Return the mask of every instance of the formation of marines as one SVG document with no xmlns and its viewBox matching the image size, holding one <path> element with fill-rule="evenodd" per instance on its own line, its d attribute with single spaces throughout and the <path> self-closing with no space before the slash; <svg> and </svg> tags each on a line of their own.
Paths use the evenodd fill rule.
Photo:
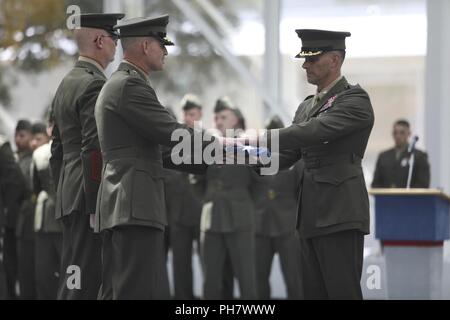
<svg viewBox="0 0 450 320">
<path fill-rule="evenodd" d="M 163 69 L 168 46 L 175 45 L 166 35 L 169 17 L 122 19 L 125 14 L 82 14 L 80 18 L 81 28 L 74 30 L 74 37 L 79 49 L 79 59 L 57 89 L 51 108 L 48 133 L 45 126 L 21 122 L 16 129 L 17 162 L 7 141 L 0 139 L 1 179 L 0 215 L 3 234 L 3 260 L 7 298 L 16 298 L 15 282 L 19 283 L 20 299 L 167 299 L 171 297 L 166 264 L 169 246 L 173 256 L 174 298 L 179 299 L 194 299 L 192 257 L 195 249 L 200 255 L 204 279 L 202 299 L 233 299 L 235 279 L 242 299 L 267 299 L 271 297 L 269 279 L 274 255 L 278 252 L 289 299 L 362 299 L 360 283 L 365 235 L 369 233 L 369 205 L 361 164 L 374 121 L 373 111 L 368 94 L 359 86 L 350 85 L 340 72 L 345 58 L 345 39 L 350 33 L 316 30 L 296 30 L 304 45 L 297 58 L 306 58 L 303 67 L 307 73 L 308 82 L 317 86 L 317 94 L 309 97 L 299 106 L 291 125 L 285 128 L 279 117 L 272 118 L 266 126 L 269 139 L 276 132 L 279 136 L 279 155 L 282 171 L 272 176 L 258 176 L 258 166 L 231 164 L 174 164 L 171 157 L 171 149 L 178 143 L 171 138 L 174 130 L 183 129 L 190 137 L 195 135 L 194 123 L 201 120 L 203 105 L 197 97 L 188 94 L 182 101 L 183 123 L 178 122 L 171 111 L 160 103 L 148 76 Z M 222 138 L 229 129 L 246 129 L 243 113 L 226 98 L 220 98 L 215 107 L 215 124 L 220 135 L 203 142 L 201 148 L 217 145 L 224 147 L 250 141 L 237 135 L 232 139 Z M 119 37 L 123 48 L 123 61 L 108 80 L 104 70 L 113 61 Z M 36 141 L 33 149 L 20 141 L 23 131 Z"/>
</svg>

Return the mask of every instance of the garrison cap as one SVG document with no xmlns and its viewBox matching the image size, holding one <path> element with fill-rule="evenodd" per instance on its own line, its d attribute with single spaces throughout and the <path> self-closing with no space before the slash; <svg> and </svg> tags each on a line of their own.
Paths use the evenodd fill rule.
<svg viewBox="0 0 450 320">
<path fill-rule="evenodd" d="M 346 37 L 350 37 L 352 33 L 348 32 L 342 32 L 322 30 L 306 29 L 297 29 L 296 32 L 298 36 L 302 41 L 302 45 L 301 52 L 295 58 L 301 58 L 320 55 L 326 52 L 333 51 L 346 51 L 345 41 Z"/>
<path fill-rule="evenodd" d="M 141 18 L 141 17 L 124 20 L 123 22 L 114 26 L 114 30 L 120 30 L 120 38 L 131 37 L 152 37 L 156 38 L 161 41 L 161 43 L 167 46 L 175 45 L 172 41 L 167 38 L 167 33 L 166 29 L 169 22 L 169 15 L 164 15 L 159 17 L 153 18 Z"/>
<path fill-rule="evenodd" d="M 217 100 L 214 109 L 214 113 L 218 113 L 222 111 L 227 109 L 231 109 L 234 107 L 232 102 L 228 96 L 225 96 L 218 99 Z"/>
<path fill-rule="evenodd" d="M 198 97 L 196 95 L 192 94 L 186 94 L 182 99 L 180 104 L 183 111 L 187 111 L 195 108 L 202 109 L 202 103 Z"/>
<path fill-rule="evenodd" d="M 93 28 L 106 30 L 108 32 L 112 34 L 116 34 L 113 28 L 117 23 L 117 21 L 123 18 L 126 15 L 122 13 L 103 14 L 93 13 L 89 13 L 85 14 L 79 14 L 81 27 Z"/>
</svg>

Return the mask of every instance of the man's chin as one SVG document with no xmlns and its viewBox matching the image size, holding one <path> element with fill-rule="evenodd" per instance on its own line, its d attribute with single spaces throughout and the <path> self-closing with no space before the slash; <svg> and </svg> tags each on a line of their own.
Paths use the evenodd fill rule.
<svg viewBox="0 0 450 320">
<path fill-rule="evenodd" d="M 316 85 L 317 83 L 318 82 L 313 79 L 308 77 L 307 78 L 307 82 L 312 85 Z"/>
</svg>

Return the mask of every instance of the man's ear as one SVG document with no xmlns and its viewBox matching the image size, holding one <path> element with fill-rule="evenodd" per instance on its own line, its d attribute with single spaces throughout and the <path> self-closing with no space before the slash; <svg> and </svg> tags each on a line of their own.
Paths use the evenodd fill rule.
<svg viewBox="0 0 450 320">
<path fill-rule="evenodd" d="M 98 49 L 102 49 L 104 45 L 104 37 L 100 36 L 102 35 L 98 35 L 96 36 L 96 40 L 95 42 L 96 46 Z"/>
<path fill-rule="evenodd" d="M 341 60 L 340 56 L 336 53 L 334 53 L 332 57 L 332 59 L 333 63 L 336 68 L 339 68 L 341 64 Z"/>
<path fill-rule="evenodd" d="M 142 41 L 141 46 L 142 49 L 145 54 L 147 55 L 150 49 L 150 41 L 149 43 L 148 39 L 144 39 L 146 40 Z"/>
</svg>

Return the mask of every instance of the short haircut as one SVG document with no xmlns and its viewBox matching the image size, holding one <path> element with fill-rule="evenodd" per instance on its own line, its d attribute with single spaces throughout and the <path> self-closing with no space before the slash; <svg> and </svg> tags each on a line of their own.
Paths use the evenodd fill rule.
<svg viewBox="0 0 450 320">
<path fill-rule="evenodd" d="M 141 37 L 123 37 L 125 38 L 120 38 L 121 43 L 123 50 L 130 50 L 139 40 L 143 40 L 142 39 Z"/>
<path fill-rule="evenodd" d="M 32 127 L 32 125 L 30 121 L 28 120 L 22 119 L 17 122 L 17 123 L 15 131 L 17 132 L 22 130 L 27 131 L 31 133 Z"/>
<path fill-rule="evenodd" d="M 46 126 L 44 123 L 41 122 L 37 122 L 33 124 L 32 127 L 31 131 L 33 135 L 39 134 L 43 134 L 47 135 Z"/>
<path fill-rule="evenodd" d="M 346 51 L 344 50 L 333 50 L 335 51 L 330 51 L 337 54 L 341 57 L 343 63 L 345 61 L 346 55 Z"/>
<path fill-rule="evenodd" d="M 403 126 L 409 129 L 410 129 L 410 124 L 407 120 L 403 119 L 401 119 L 397 120 L 394 124 L 394 126 L 401 125 L 399 126 Z"/>
</svg>

